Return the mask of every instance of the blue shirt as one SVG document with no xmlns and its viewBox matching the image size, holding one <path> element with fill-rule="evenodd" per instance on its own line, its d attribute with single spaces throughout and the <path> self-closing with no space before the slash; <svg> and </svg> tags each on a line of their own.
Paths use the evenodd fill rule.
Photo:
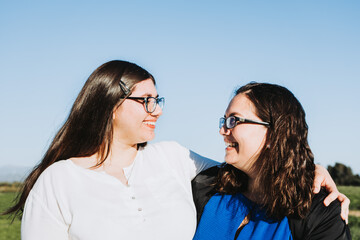
<svg viewBox="0 0 360 240">
<path fill-rule="evenodd" d="M 240 193 L 235 195 L 226 195 L 216 194 L 210 198 L 205 207 L 196 232 L 193 239 L 198 240 L 207 239 L 205 240 L 233 239 L 235 238 L 236 232 L 243 220 L 249 213 L 251 210 L 251 215 L 249 223 L 244 226 L 237 238 L 238 239 L 282 239 L 293 239 L 287 218 L 285 217 L 281 220 L 275 220 L 267 217 L 265 211 L 260 208 Z"/>
</svg>

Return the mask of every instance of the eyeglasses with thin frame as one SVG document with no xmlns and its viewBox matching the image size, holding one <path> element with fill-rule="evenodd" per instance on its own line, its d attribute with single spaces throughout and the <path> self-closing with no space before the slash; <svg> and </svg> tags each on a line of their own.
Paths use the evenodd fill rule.
<svg viewBox="0 0 360 240">
<path fill-rule="evenodd" d="M 124 99 L 138 100 L 143 101 L 144 106 L 147 113 L 153 113 L 156 109 L 156 108 L 158 104 L 160 108 L 163 109 L 165 102 L 165 98 L 163 97 L 160 98 L 156 97 L 127 97 Z"/>
<path fill-rule="evenodd" d="M 220 130 L 225 124 L 225 126 L 227 129 L 231 129 L 238 125 L 239 124 L 245 123 L 256 124 L 264 125 L 264 126 L 268 127 L 271 125 L 267 122 L 257 121 L 235 116 L 229 116 L 228 118 L 222 117 L 220 118 L 219 122 L 219 126 Z"/>
</svg>

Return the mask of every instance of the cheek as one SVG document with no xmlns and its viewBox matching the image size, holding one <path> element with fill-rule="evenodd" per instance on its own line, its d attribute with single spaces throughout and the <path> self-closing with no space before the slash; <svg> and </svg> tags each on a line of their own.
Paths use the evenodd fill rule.
<svg viewBox="0 0 360 240">
<path fill-rule="evenodd" d="M 113 119 L 113 126 L 114 130 L 120 137 L 124 138 L 128 138 L 137 135 L 142 126 L 143 119 L 144 119 L 142 115 L 138 113 L 134 112 L 134 108 L 120 108 L 114 113 L 115 119 Z"/>
<path fill-rule="evenodd" d="M 140 104 L 134 101 L 125 101 L 118 109 L 115 113 L 115 115 L 116 119 L 127 124 L 128 125 L 134 125 L 139 122 L 141 122 L 145 119 L 146 115 L 146 113 L 143 108 L 143 105 Z"/>
<path fill-rule="evenodd" d="M 250 157 L 256 155 L 257 152 L 260 152 L 263 146 L 265 141 L 266 131 L 260 128 L 250 128 L 250 125 L 249 128 L 240 129 L 239 128 L 237 132 L 234 132 L 234 137 L 238 143 L 239 145 L 239 154 L 245 157 Z"/>
</svg>

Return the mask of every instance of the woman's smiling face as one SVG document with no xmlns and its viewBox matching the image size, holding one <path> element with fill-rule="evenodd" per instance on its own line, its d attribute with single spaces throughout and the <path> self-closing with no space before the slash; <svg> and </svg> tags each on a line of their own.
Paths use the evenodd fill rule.
<svg viewBox="0 0 360 240">
<path fill-rule="evenodd" d="M 129 99 L 125 99 L 123 103 L 115 110 L 113 114 L 113 118 L 114 140 L 122 142 L 126 144 L 132 145 L 149 141 L 153 139 L 155 135 L 154 131 L 157 119 L 162 115 L 162 109 L 158 105 L 153 113 L 148 113 L 146 110 L 143 102 Z M 140 82 L 136 84 L 134 89 L 130 97 L 157 97 L 158 95 L 154 84 L 151 79 L 147 79 Z"/>
<path fill-rule="evenodd" d="M 252 167 L 264 146 L 266 139 L 267 127 L 259 124 L 244 123 L 240 123 L 231 129 L 227 129 L 224 125 L 220 130 L 220 134 L 224 137 L 224 141 L 226 145 L 225 161 L 228 163 L 241 170 L 251 177 L 254 177 L 255 173 L 252 172 Z M 254 104 L 247 98 L 245 94 L 237 94 L 231 101 L 225 113 L 225 118 L 231 116 L 235 116 L 257 121 L 263 121 L 254 113 L 256 112 Z"/>
</svg>

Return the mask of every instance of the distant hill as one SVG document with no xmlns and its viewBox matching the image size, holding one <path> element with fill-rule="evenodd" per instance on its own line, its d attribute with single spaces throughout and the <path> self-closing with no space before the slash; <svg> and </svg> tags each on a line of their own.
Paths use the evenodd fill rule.
<svg viewBox="0 0 360 240">
<path fill-rule="evenodd" d="M 32 168 L 30 167 L 18 166 L 14 166 L 8 165 L 6 166 L 0 166 L 0 182 L 8 182 L 23 181 Z"/>
</svg>

